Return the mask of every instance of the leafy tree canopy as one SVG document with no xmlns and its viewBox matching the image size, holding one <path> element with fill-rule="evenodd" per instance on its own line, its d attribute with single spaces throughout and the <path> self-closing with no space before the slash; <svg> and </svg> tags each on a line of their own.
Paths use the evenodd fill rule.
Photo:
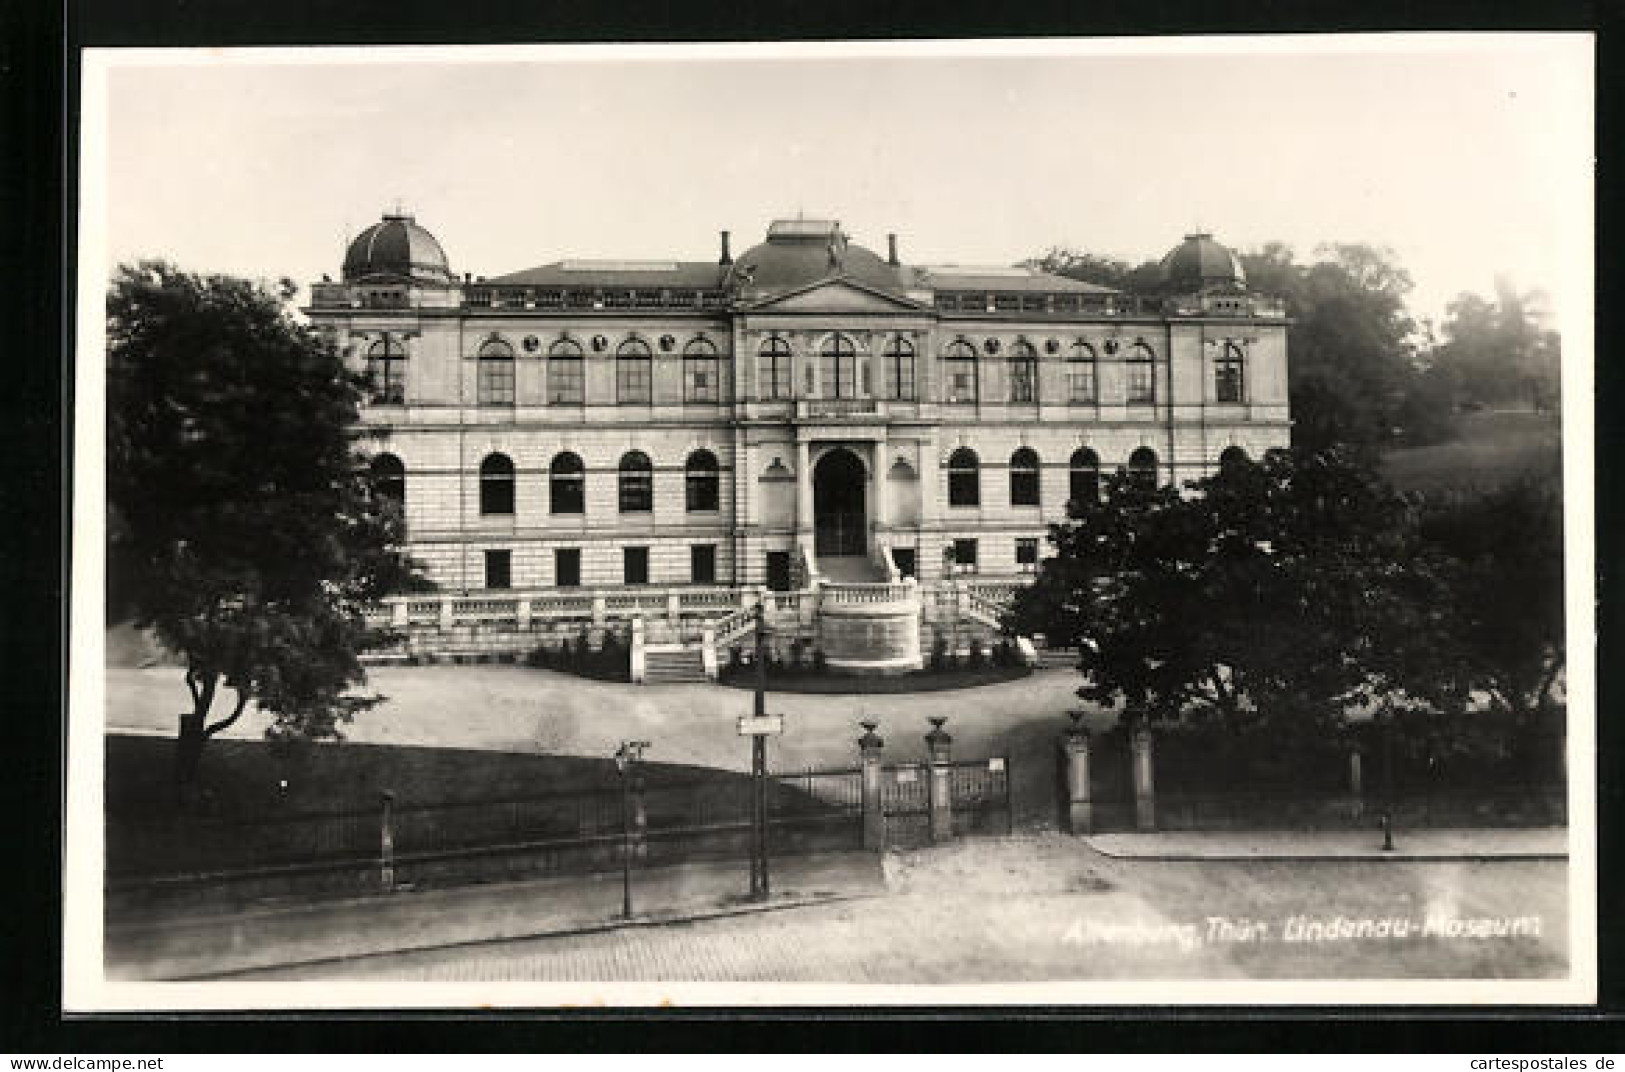
<svg viewBox="0 0 1625 1072">
<path fill-rule="evenodd" d="M 182 659 L 193 708 L 181 717 L 178 775 L 188 782 L 205 739 L 237 721 L 250 699 L 275 716 L 274 732 L 311 737 L 336 736 L 339 724 L 378 699 L 348 692 L 364 680 L 358 654 L 385 638 L 365 625 L 363 606 L 389 592 L 419 585 L 414 564 L 396 551 L 403 535 L 399 513 L 372 492 L 356 447 L 361 378 L 346 370 L 337 354 L 289 316 L 290 282 L 275 293 L 243 279 L 190 274 L 163 262 L 143 262 L 118 269 L 108 294 L 107 481 L 111 612 L 130 613 Z M 236 691 L 234 710 L 211 725 L 205 721 L 220 687 Z"/>
<path fill-rule="evenodd" d="M 1098 704 L 1122 704 L 1128 717 L 1218 719 L 1239 729 L 1267 725 L 1317 732 L 1340 721 L 1348 709 L 1411 687 L 1432 664 L 1404 657 L 1436 623 L 1429 621 L 1431 572 L 1418 562 L 1403 522 L 1404 505 L 1366 467 L 1337 452 L 1282 452 L 1258 462 L 1239 461 L 1192 485 L 1188 496 L 1173 487 L 1143 488 L 1121 473 L 1107 479 L 1101 500 L 1074 503 L 1070 521 L 1050 528 L 1057 555 L 1045 561 L 1035 585 L 1018 593 L 1008 624 L 1018 632 L 1045 632 L 1053 643 L 1078 645 L 1085 682 L 1079 695 Z"/>
<path fill-rule="evenodd" d="M 1504 279 L 1497 279 L 1494 301 L 1466 292 L 1449 304 L 1442 330 L 1444 341 L 1431 353 L 1433 369 L 1443 377 L 1456 401 L 1490 405 L 1524 401 L 1541 410 L 1557 407 L 1559 395 L 1560 343 L 1558 333 L 1546 326 L 1549 319 L 1545 295 L 1538 291 L 1520 292 Z"/>
</svg>

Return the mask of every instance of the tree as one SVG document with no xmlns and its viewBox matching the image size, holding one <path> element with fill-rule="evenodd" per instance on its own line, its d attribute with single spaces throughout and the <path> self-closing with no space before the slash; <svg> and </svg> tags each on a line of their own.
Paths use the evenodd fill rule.
<svg viewBox="0 0 1625 1072">
<path fill-rule="evenodd" d="M 1447 595 L 1448 630 L 1458 695 L 1480 689 L 1518 724 L 1526 725 L 1553 706 L 1554 690 L 1565 664 L 1563 521 L 1560 491 L 1540 477 L 1526 476 L 1484 495 L 1461 503 L 1429 504 L 1423 508 L 1420 530 L 1425 543 L 1439 558 Z"/>
<path fill-rule="evenodd" d="M 1022 262 L 1023 266 L 1037 269 L 1057 275 L 1126 292 L 1145 292 L 1155 288 L 1159 277 L 1158 262 L 1149 260 L 1136 267 L 1125 261 L 1065 247 L 1053 247 L 1042 256 Z"/>
<path fill-rule="evenodd" d="M 1272 452 L 1262 463 L 1239 462 L 1189 486 L 1189 496 L 1172 487 L 1142 488 L 1121 473 L 1107 479 L 1103 500 L 1080 504 L 1071 520 L 1050 530 L 1057 554 L 1044 562 L 1036 584 L 1018 594 L 1007 625 L 1019 632 L 1039 631 L 1080 648 L 1085 700 L 1122 706 L 1129 718 L 1218 720 L 1235 729 L 1279 728 L 1287 738 L 1311 739 L 1341 725 L 1346 710 L 1401 691 L 1422 664 L 1397 655 L 1427 641 L 1430 574 L 1416 563 L 1401 504 L 1367 467 L 1338 452 Z"/>
<path fill-rule="evenodd" d="M 1495 301 L 1464 292 L 1447 306 L 1447 317 L 1441 329 L 1445 340 L 1433 351 L 1433 365 L 1446 379 L 1456 400 L 1479 404 L 1502 404 L 1525 399 L 1536 411 L 1555 408 L 1559 399 L 1560 345 L 1558 333 L 1547 328 L 1546 296 L 1538 291 L 1520 292 L 1505 279 L 1497 279 Z"/>
<path fill-rule="evenodd" d="M 1289 386 L 1294 422 L 1294 445 L 1311 451 L 1336 446 L 1370 449 L 1385 444 L 1395 426 L 1397 411 L 1415 375 L 1413 338 L 1416 328 L 1404 305 L 1413 283 L 1390 250 L 1359 244 L 1334 244 L 1318 247 L 1314 264 L 1296 263 L 1291 247 L 1272 242 L 1259 251 L 1240 254 L 1250 288 L 1282 297 L 1292 322 L 1288 329 Z"/>
<path fill-rule="evenodd" d="M 382 698 L 351 693 L 365 679 L 358 655 L 389 637 L 367 626 L 363 608 L 387 592 L 422 586 L 413 563 L 397 550 L 404 533 L 400 514 L 371 489 L 358 448 L 358 406 L 363 379 L 347 370 L 333 348 L 293 321 L 285 307 L 295 288 L 285 280 L 277 294 L 244 279 L 190 274 L 160 261 L 119 267 L 108 294 L 107 469 L 110 612 L 129 613 L 183 660 L 191 707 L 179 719 L 175 774 L 184 795 L 190 795 L 206 741 L 237 722 L 251 701 L 273 715 L 272 735 L 336 738 L 341 724 Z M 207 721 L 222 688 L 235 692 L 229 714 Z"/>
</svg>

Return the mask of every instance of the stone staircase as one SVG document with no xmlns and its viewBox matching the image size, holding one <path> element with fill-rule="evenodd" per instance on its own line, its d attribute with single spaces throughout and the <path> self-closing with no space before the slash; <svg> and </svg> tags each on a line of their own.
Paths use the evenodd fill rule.
<svg viewBox="0 0 1625 1072">
<path fill-rule="evenodd" d="M 645 649 L 645 684 L 672 684 L 703 683 L 707 681 L 704 668 L 703 656 L 700 647 L 685 648 L 672 646 L 651 646 Z"/>
<path fill-rule="evenodd" d="M 826 580 L 841 583 L 884 583 L 889 579 L 876 563 L 867 556 L 833 556 L 825 555 L 817 558 L 817 568 L 821 576 Z"/>
<path fill-rule="evenodd" d="M 1038 648 L 1038 667 L 1044 669 L 1075 669 L 1078 664 L 1078 651 L 1074 648 L 1046 648 Z"/>
</svg>

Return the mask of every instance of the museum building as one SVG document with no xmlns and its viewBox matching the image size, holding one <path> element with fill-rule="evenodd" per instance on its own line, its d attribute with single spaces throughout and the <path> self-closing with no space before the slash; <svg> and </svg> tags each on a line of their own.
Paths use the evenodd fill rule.
<svg viewBox="0 0 1625 1072">
<path fill-rule="evenodd" d="M 377 489 L 402 503 L 412 552 L 446 596 L 432 613 L 422 599 L 394 607 L 396 620 L 452 633 L 462 626 L 519 643 L 555 618 L 657 630 L 673 648 L 697 633 L 724 644 L 762 592 L 841 668 L 919 665 L 921 627 L 936 631 L 970 605 L 983 625 L 1044 553 L 1047 525 L 1065 518 L 1069 499 L 1096 494 L 1102 474 L 1122 467 L 1146 480 L 1181 482 L 1209 473 L 1229 450 L 1255 457 L 1289 442 L 1286 323 L 1279 300 L 1250 292 L 1237 257 L 1207 234 L 1189 235 L 1162 260 L 1159 293 L 1137 296 L 1027 268 L 905 264 L 893 234 L 883 255 L 852 242 L 834 219 L 775 220 L 761 242 L 734 256 L 725 230 L 716 257 L 704 261 L 564 259 L 499 276 L 455 275 L 437 238 L 408 215 L 390 213 L 350 242 L 339 281 L 314 284 L 307 316 L 372 383 L 363 416 Z"/>
</svg>

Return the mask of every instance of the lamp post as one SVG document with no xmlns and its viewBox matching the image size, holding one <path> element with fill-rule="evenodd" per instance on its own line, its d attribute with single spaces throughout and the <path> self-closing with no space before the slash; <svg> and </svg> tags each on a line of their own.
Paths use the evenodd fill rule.
<svg viewBox="0 0 1625 1072">
<path fill-rule="evenodd" d="M 752 900 L 767 900 L 770 891 L 767 851 L 767 809 L 765 763 L 765 734 L 753 733 L 752 738 L 752 819 L 753 839 L 750 893 Z M 766 665 L 767 633 L 765 619 L 765 602 L 758 601 L 755 611 L 754 651 L 757 668 L 757 678 L 752 715 L 758 719 L 765 719 L 767 682 Z"/>
<path fill-rule="evenodd" d="M 948 652 L 948 662 L 950 666 L 957 664 L 957 648 L 959 608 L 956 574 L 957 559 L 954 547 L 951 541 L 943 547 L 943 568 L 944 582 L 950 594 L 951 610 L 951 618 L 950 623 L 951 639 Z"/>
<path fill-rule="evenodd" d="M 641 759 L 643 750 L 651 746 L 649 741 L 623 741 L 614 755 L 616 766 L 621 778 L 622 788 L 622 815 L 623 897 L 622 918 L 630 919 L 633 913 L 631 873 L 633 852 L 632 839 L 632 786 L 636 765 Z"/>
</svg>

